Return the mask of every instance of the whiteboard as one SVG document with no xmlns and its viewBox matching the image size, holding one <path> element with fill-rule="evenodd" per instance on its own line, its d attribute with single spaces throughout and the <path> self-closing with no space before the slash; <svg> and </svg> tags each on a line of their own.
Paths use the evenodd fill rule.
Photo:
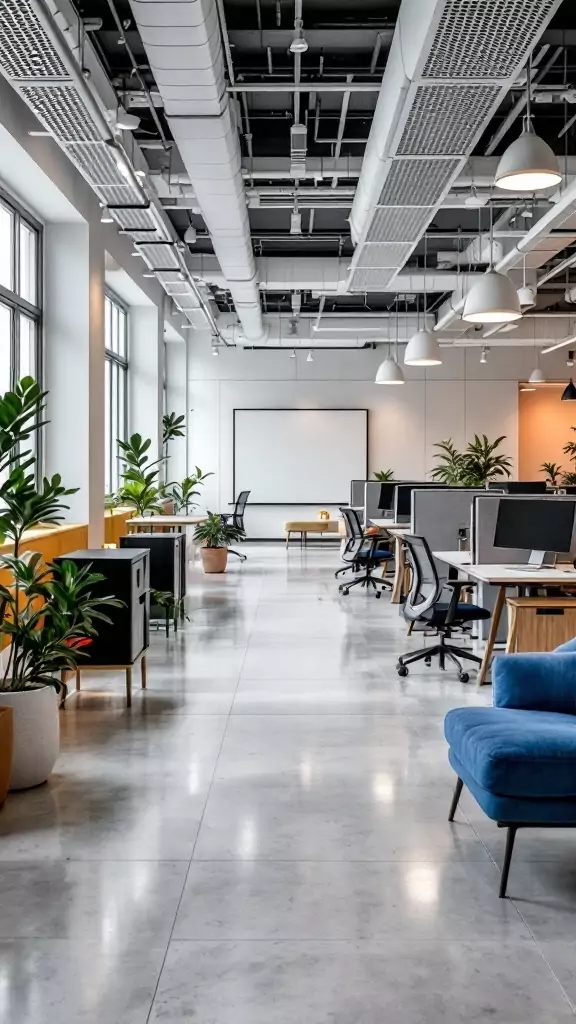
<svg viewBox="0 0 576 1024">
<path fill-rule="evenodd" d="M 348 504 L 351 479 L 365 478 L 367 471 L 367 409 L 234 409 L 234 497 L 243 489 L 250 490 L 249 503 L 290 504 Z"/>
</svg>

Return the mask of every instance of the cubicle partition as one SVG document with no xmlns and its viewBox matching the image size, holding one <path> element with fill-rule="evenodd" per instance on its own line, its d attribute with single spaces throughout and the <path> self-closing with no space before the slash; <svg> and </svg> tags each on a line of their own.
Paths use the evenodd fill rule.
<svg viewBox="0 0 576 1024">
<path fill-rule="evenodd" d="M 475 496 L 486 495 L 485 489 L 456 487 L 446 487 L 438 489 L 415 489 L 412 493 L 412 504 L 411 527 L 413 533 L 426 539 L 432 550 L 451 551 L 459 549 L 459 540 L 464 530 L 466 539 L 469 542 L 472 516 L 472 504 Z"/>
<path fill-rule="evenodd" d="M 380 481 L 367 481 L 365 485 L 362 503 L 364 506 L 364 521 L 365 525 L 369 525 L 369 520 L 373 518 L 383 518 L 386 510 L 380 507 L 380 498 L 382 485 Z"/>
<path fill-rule="evenodd" d="M 350 496 L 350 506 L 358 508 L 364 506 L 365 490 L 365 485 L 369 482 L 364 479 L 351 479 Z"/>
</svg>

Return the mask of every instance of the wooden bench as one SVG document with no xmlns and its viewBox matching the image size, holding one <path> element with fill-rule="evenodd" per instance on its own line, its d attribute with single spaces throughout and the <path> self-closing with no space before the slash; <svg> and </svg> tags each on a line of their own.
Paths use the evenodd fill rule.
<svg viewBox="0 0 576 1024">
<path fill-rule="evenodd" d="M 339 522 L 332 520 L 311 520 L 309 521 L 289 521 L 285 522 L 284 526 L 286 541 L 286 547 L 288 547 L 290 539 L 292 533 L 300 533 L 300 541 L 302 547 L 307 543 L 307 537 L 308 533 L 319 534 L 332 533 L 339 534 Z"/>
</svg>

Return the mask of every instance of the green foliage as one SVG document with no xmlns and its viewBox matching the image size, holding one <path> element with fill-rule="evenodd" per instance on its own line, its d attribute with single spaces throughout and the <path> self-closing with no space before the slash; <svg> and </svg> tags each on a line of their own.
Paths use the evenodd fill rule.
<svg viewBox="0 0 576 1024">
<path fill-rule="evenodd" d="M 576 441 L 570 441 L 565 444 L 562 451 L 567 454 L 572 461 L 576 459 Z M 576 427 L 572 426 L 571 429 L 572 431 L 576 431 Z"/>
<path fill-rule="evenodd" d="M 32 377 L 25 377 L 15 386 L 14 391 L 7 392 L 0 399 L 0 477 L 4 476 L 16 462 L 20 463 L 23 468 L 28 468 L 34 460 L 30 459 L 31 451 L 22 449 L 25 442 L 45 424 L 40 418 L 45 408 L 44 400 L 48 392 L 43 392 Z M 8 486 L 6 480 L 0 489 L 0 498 Z"/>
<path fill-rule="evenodd" d="M 561 484 L 564 486 L 576 486 L 576 472 L 570 471 L 568 472 L 564 472 L 561 479 Z"/>
<path fill-rule="evenodd" d="M 547 478 L 546 482 L 551 486 L 559 486 L 559 480 L 562 476 L 563 471 L 561 465 L 553 462 L 543 462 L 540 468 L 541 472 L 545 473 Z"/>
<path fill-rule="evenodd" d="M 41 524 L 57 524 L 65 518 L 61 513 L 69 507 L 60 501 L 63 497 L 76 493 L 77 489 L 67 489 L 62 486 L 60 475 L 56 474 L 50 479 L 44 478 L 40 490 L 37 489 L 34 474 L 28 472 L 21 466 L 15 466 L 1 489 L 2 507 L 0 513 L 0 544 L 8 539 L 12 540 L 14 547 L 14 555 L 18 555 L 20 544 L 25 531 Z M 35 458 L 25 464 L 35 463 Z"/>
<path fill-rule="evenodd" d="M 390 481 L 394 479 L 394 469 L 387 469 L 387 470 L 374 471 L 374 476 L 375 480 L 382 482 Z"/>
<path fill-rule="evenodd" d="M 177 600 L 171 591 L 165 591 L 151 590 L 151 604 L 164 609 L 167 614 L 170 618 L 175 618 L 183 613 L 186 620 L 190 621 L 189 617 L 184 610 L 184 599 L 182 598 Z"/>
<path fill-rule="evenodd" d="M 192 499 L 201 493 L 196 488 L 204 483 L 207 478 L 214 473 L 202 473 L 200 468 L 196 465 L 194 474 L 185 478 L 182 483 L 174 482 L 166 486 L 163 492 L 165 497 L 172 501 L 175 515 L 184 512 L 188 514 L 190 507 L 194 508 L 196 504 Z"/>
<path fill-rule="evenodd" d="M 0 558 L 0 567 L 10 572 L 10 582 L 0 586 L 0 636 L 8 637 L 10 644 L 6 666 L 0 685 L 0 691 L 17 691 L 51 685 L 58 691 L 62 684 L 56 676 L 66 669 L 74 669 L 89 647 L 91 637 L 96 635 L 95 621 L 111 622 L 103 608 L 122 607 L 122 602 L 112 597 L 93 597 L 92 588 L 104 579 L 103 575 L 90 572 L 90 566 L 79 567 L 73 562 L 43 565 L 41 554 L 26 552 L 23 557 L 7 556 Z"/>
<path fill-rule="evenodd" d="M 185 415 L 177 416 L 174 412 L 163 415 L 163 436 L 162 441 L 163 445 L 167 445 L 169 441 L 176 437 L 181 437 L 185 436 L 186 429 L 185 424 Z"/>
<path fill-rule="evenodd" d="M 229 524 L 225 520 L 219 513 L 208 512 L 207 518 L 196 526 L 194 535 L 194 539 L 201 542 L 205 547 L 214 548 L 219 548 L 228 547 L 230 543 L 234 542 L 240 539 L 244 536 L 244 531 L 239 528 Z"/>
<path fill-rule="evenodd" d="M 118 502 L 134 509 L 136 515 L 163 514 L 165 510 L 161 502 L 162 492 L 158 482 L 159 468 L 165 461 L 163 457 L 150 462 L 148 452 L 151 446 L 151 439 L 143 439 L 140 434 L 134 433 L 127 441 L 117 440 L 120 451 L 119 457 L 123 463 L 122 476 L 123 482 L 118 493 Z"/>
<path fill-rule="evenodd" d="M 115 508 L 119 505 L 119 498 L 117 494 L 111 493 L 105 495 L 104 506 L 106 510 L 111 510 Z"/>
<path fill-rule="evenodd" d="M 468 443 L 464 452 L 459 452 L 451 440 L 439 442 L 434 446 L 441 450 L 435 457 L 439 463 L 432 472 L 432 479 L 454 486 L 482 487 L 495 478 L 511 475 L 511 459 L 505 455 L 499 454 L 497 450 L 505 439 L 504 434 L 491 442 L 485 434 L 474 436 L 474 440 Z"/>
</svg>

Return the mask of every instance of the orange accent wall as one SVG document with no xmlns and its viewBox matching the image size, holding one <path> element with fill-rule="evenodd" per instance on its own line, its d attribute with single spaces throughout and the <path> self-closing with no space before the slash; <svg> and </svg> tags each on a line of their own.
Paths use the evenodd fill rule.
<svg viewBox="0 0 576 1024">
<path fill-rule="evenodd" d="M 570 440 L 576 440 L 576 433 L 570 429 L 576 425 L 576 402 L 561 402 L 560 397 L 565 384 L 558 387 L 542 387 L 532 391 L 519 391 L 519 421 L 518 425 L 519 449 L 519 479 L 529 480 L 540 479 L 544 476 L 540 469 L 542 462 L 546 461 L 560 463 L 565 470 L 575 471 L 576 467 L 562 451 L 564 444 Z"/>
</svg>

